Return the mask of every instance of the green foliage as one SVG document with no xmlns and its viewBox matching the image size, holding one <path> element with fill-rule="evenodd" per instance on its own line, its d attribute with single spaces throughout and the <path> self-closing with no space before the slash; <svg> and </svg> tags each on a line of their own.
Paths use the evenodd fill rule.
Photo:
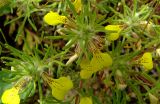
<svg viewBox="0 0 160 104">
<path fill-rule="evenodd" d="M 144 104 L 154 102 L 159 102 L 158 98 L 160 97 L 159 91 L 160 87 L 159 81 L 160 69 L 159 65 L 160 57 L 159 48 L 160 50 L 160 18 L 159 14 L 160 2 L 157 0 L 148 1 L 150 0 L 86 0 L 39 0 L 0 0 L 0 19 L 2 19 L 0 26 L 0 76 L 0 99 L 4 91 L 17 85 L 22 86 L 19 91 L 19 95 L 21 99 L 21 104 L 79 104 L 81 98 L 86 97 L 91 97 L 94 104 L 131 104 L 129 103 Z M 53 97 L 51 88 L 46 84 L 52 82 L 55 88 L 63 85 L 52 80 L 45 81 L 41 74 L 45 72 L 54 79 L 57 79 L 64 76 L 71 79 L 74 84 L 74 88 L 66 95 L 64 100 L 60 101 Z M 68 19 L 57 25 L 50 26 L 44 21 L 43 17 L 51 11 L 58 13 L 57 20 L 61 21 L 61 16 L 64 16 Z M 112 34 L 116 33 L 116 29 L 111 29 L 105 30 L 105 26 L 109 25 L 119 26 L 121 31 L 117 33 L 119 35 L 118 39 L 110 40 L 107 37 Z M 100 55 L 106 53 L 110 57 L 114 60 L 112 65 L 108 65 L 108 60 Z M 83 69 L 82 63 L 87 66 L 84 66 L 87 71 L 82 74 L 87 76 L 90 72 L 89 78 L 83 79 L 80 74 Z M 142 60 L 142 58 L 145 53 L 150 53 L 150 63 L 148 63 L 148 56 Z M 153 68 L 148 70 L 145 63 L 153 65 Z M 53 20 L 52 18 L 48 21 L 54 21 L 56 17 Z M 19 82 L 25 82 L 20 85 Z M 93 72 L 93 67 L 95 71 Z"/>
</svg>

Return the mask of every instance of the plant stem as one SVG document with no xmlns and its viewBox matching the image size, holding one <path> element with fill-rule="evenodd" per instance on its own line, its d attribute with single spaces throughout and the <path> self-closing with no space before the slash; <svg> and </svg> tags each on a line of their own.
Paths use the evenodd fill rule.
<svg viewBox="0 0 160 104">
<path fill-rule="evenodd" d="M 40 100 L 40 104 L 44 104 L 42 102 L 43 97 L 41 84 L 40 83 L 40 79 L 38 79 L 38 83 L 39 93 Z"/>
</svg>

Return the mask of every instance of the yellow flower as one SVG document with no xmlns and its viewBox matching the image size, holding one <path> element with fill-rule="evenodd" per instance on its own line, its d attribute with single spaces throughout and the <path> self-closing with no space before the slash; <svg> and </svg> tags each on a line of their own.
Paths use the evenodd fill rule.
<svg viewBox="0 0 160 104">
<path fill-rule="evenodd" d="M 112 60 L 111 56 L 107 53 L 103 53 L 99 51 L 95 51 L 97 52 L 93 53 L 93 57 L 91 61 L 91 65 L 93 65 L 96 71 L 97 70 L 98 71 L 108 67 L 111 65 L 112 65 Z"/>
<path fill-rule="evenodd" d="M 160 48 L 156 49 L 156 56 L 159 57 L 160 57 Z"/>
<path fill-rule="evenodd" d="M 65 96 L 68 92 L 69 90 L 73 88 L 73 84 L 71 80 L 69 78 L 65 77 L 61 77 L 58 79 L 54 79 L 50 77 L 49 77 L 47 73 L 43 73 L 42 76 L 42 77 L 48 84 L 51 88 L 52 89 L 52 93 L 53 97 L 54 97 L 59 100 L 63 100 Z"/>
<path fill-rule="evenodd" d="M 154 95 L 150 93 L 149 92 L 149 96 L 150 104 L 159 104 L 158 101 L 159 103 L 159 98 Z"/>
<path fill-rule="evenodd" d="M 2 103 L 7 104 L 19 104 L 20 102 L 20 98 L 18 94 L 19 90 L 18 88 L 17 90 L 15 87 L 8 89 L 5 91 L 4 92 L 2 95 L 1 101 L 2 99 Z"/>
<path fill-rule="evenodd" d="M 105 30 L 109 31 L 113 31 L 113 33 L 110 33 L 107 38 L 109 39 L 107 40 L 113 41 L 118 39 L 121 31 L 122 30 L 121 25 L 107 25 L 106 27 L 105 25 Z"/>
<path fill-rule="evenodd" d="M 89 69 L 83 70 L 80 71 L 80 75 L 82 79 L 89 79 L 91 77 L 94 72 L 94 70 L 87 68 Z"/>
<path fill-rule="evenodd" d="M 80 66 L 82 70 L 80 71 L 80 75 L 82 79 L 89 79 L 92 75 L 93 73 L 97 73 L 96 72 L 108 67 L 111 65 L 112 65 L 112 59 L 110 55 L 106 53 L 102 53 L 99 51 L 95 51 L 97 52 L 93 53 L 93 58 L 90 60 L 92 61 L 90 61 L 86 59 L 82 59 L 81 64 L 80 62 Z"/>
<path fill-rule="evenodd" d="M 89 60 L 85 59 L 82 59 L 80 65 L 80 66 L 82 70 L 80 72 L 80 77 L 83 79 L 89 79 L 92 75 L 95 71 L 96 73 L 94 66 L 91 65 Z"/>
<path fill-rule="evenodd" d="M 50 11 L 51 12 L 47 13 L 44 17 L 44 20 L 47 24 L 52 25 L 64 24 L 66 22 L 67 18 L 68 17 L 62 16 L 61 17 L 58 13 Z"/>
<path fill-rule="evenodd" d="M 80 103 L 78 104 L 92 104 L 92 98 L 90 97 L 83 97 L 80 99 Z"/>
<path fill-rule="evenodd" d="M 150 70 L 154 67 L 153 66 L 152 56 L 150 52 L 145 52 L 147 53 L 144 53 L 142 57 L 141 57 L 139 61 L 140 63 L 144 68 L 144 69 L 149 70 Z"/>
<path fill-rule="evenodd" d="M 82 7 L 82 5 L 81 0 L 75 0 L 73 4 L 77 13 L 81 11 Z"/>
<path fill-rule="evenodd" d="M 155 33 L 155 31 L 153 27 L 154 27 L 154 24 L 150 21 L 140 21 L 140 23 L 139 24 L 142 29 L 146 29 L 146 30 L 149 34 L 150 35 L 154 35 Z"/>
</svg>

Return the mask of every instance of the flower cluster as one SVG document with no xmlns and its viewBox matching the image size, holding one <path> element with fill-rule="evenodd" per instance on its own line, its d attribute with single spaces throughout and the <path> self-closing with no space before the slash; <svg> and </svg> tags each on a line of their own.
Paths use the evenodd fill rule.
<svg viewBox="0 0 160 104">
<path fill-rule="evenodd" d="M 102 53 L 100 50 L 102 41 L 100 36 L 91 35 L 90 37 L 88 36 L 85 37 L 83 41 L 81 38 L 79 42 L 78 40 L 76 47 L 77 46 L 75 50 L 76 52 L 69 60 L 66 64 L 67 65 L 74 61 L 77 57 L 78 58 L 81 53 L 82 47 L 87 49 L 85 50 L 87 51 L 89 50 L 92 54 L 93 56 L 91 60 L 87 59 L 84 54 L 82 61 L 81 59 L 81 61 L 80 65 L 82 70 L 80 71 L 80 75 L 82 79 L 86 79 L 90 78 L 93 73 L 97 73 L 96 72 L 108 67 L 111 65 L 112 65 L 112 60 L 111 56 L 107 53 Z M 52 25 L 63 24 L 67 23 L 63 20 L 67 19 L 67 17 L 58 15 L 57 13 L 51 11 L 44 16 L 44 20 L 47 24 Z M 111 33 L 108 37 L 109 40 L 114 40 L 118 39 L 120 31 L 121 31 L 121 26 L 119 25 L 109 25 L 104 28 L 109 31 L 113 31 L 116 33 Z M 77 12 L 80 12 L 81 8 L 81 0 L 75 0 L 73 4 Z M 82 45 L 81 40 L 82 40 L 83 43 L 84 41 L 84 45 Z M 87 41 L 86 39 L 88 39 L 87 38 L 89 39 Z"/>
<path fill-rule="evenodd" d="M 52 95 L 55 102 L 59 102 L 66 103 L 62 100 L 69 102 L 71 101 L 67 99 L 67 95 L 72 95 L 71 104 L 75 97 L 75 103 L 84 104 L 91 104 L 99 102 L 107 103 L 113 101 L 117 98 L 122 98 L 126 94 L 127 94 L 128 99 L 124 99 L 123 103 L 133 100 L 129 98 L 131 94 L 136 94 L 136 87 L 141 84 L 145 83 L 143 87 L 146 91 L 150 91 L 150 86 L 155 85 L 154 79 L 148 80 L 150 78 L 147 72 L 151 70 L 156 66 L 156 73 L 158 69 L 158 64 L 153 62 L 153 57 L 157 63 L 160 55 L 159 42 L 159 26 L 155 26 L 152 22 L 158 22 L 158 18 L 156 15 L 150 15 L 152 11 L 156 11 L 156 8 L 150 11 L 149 9 L 151 5 L 147 5 L 142 8 L 139 13 L 139 7 L 142 3 L 139 5 L 137 0 L 133 0 L 133 2 L 128 2 L 127 0 L 119 1 L 117 0 L 117 3 L 112 3 L 111 1 L 99 0 L 67 0 L 64 2 L 57 0 L 53 5 L 51 1 L 40 2 L 41 0 L 32 0 L 22 5 L 27 5 L 27 11 L 25 15 L 24 14 L 10 22 L 8 21 L 13 17 L 4 16 L 7 17 L 6 24 L 11 23 L 20 18 L 24 18 L 22 26 L 19 25 L 21 22 L 11 24 L 9 34 L 12 35 L 14 28 L 20 26 L 16 37 L 20 42 L 18 34 L 23 34 L 20 38 L 24 39 L 24 45 L 23 47 L 24 51 L 22 52 L 13 48 L 11 50 L 13 58 L 9 57 L 3 57 L 5 64 L 11 67 L 11 71 L 14 71 L 13 75 L 6 73 L 9 75 L 8 79 L 12 78 L 10 82 L 20 77 L 23 79 L 18 79 L 15 84 L 11 83 L 12 87 L 5 90 L 1 95 L 1 101 L 5 104 L 18 104 L 23 103 L 21 99 L 24 99 L 33 95 L 38 95 L 34 93 L 38 91 L 39 95 L 38 99 L 40 103 L 48 102 L 51 98 L 47 96 L 48 94 Z M 36 19 L 31 19 L 30 14 L 38 11 L 45 11 L 49 9 L 51 9 L 44 15 L 43 20 L 51 29 L 52 25 L 55 28 L 45 31 L 42 24 L 37 24 L 41 31 L 37 31 L 36 25 L 33 23 L 40 23 L 38 22 L 31 22 Z M 50 89 L 49 94 L 46 90 L 42 92 L 42 86 L 45 81 Z M 75 90 L 72 88 L 75 86 L 70 78 L 62 75 L 71 75 L 75 82 L 77 80 Z M 1 4 L 4 0 L 0 0 L 0 8 L 6 6 L 9 2 L 9 0 Z M 41 41 L 36 44 L 35 42 L 36 48 L 26 49 L 30 47 L 34 41 Z M 45 72 L 47 69 L 49 73 L 52 70 L 55 75 L 56 73 L 56 78 Z M 149 93 L 150 99 L 158 102 L 158 99 Z M 102 7 L 105 3 L 114 5 L 109 7 Z M 38 32 L 42 32 L 43 37 L 35 36 Z M 27 22 L 32 26 L 33 30 L 29 28 L 25 23 Z M 136 99 L 143 103 L 141 99 L 141 93 Z M 21 14 L 26 11 L 18 9 L 18 14 Z M 77 59 L 75 64 L 68 68 L 69 65 Z M 158 7 L 157 2 L 152 2 L 153 6 Z M 106 95 L 112 97 L 105 102 Z M 100 95 L 100 101 L 93 96 Z M 132 11 L 127 5 L 133 4 Z M 43 8 L 43 3 L 47 3 L 46 9 Z M 35 7 L 29 6 L 32 1 Z M 157 18 L 154 21 L 150 22 L 151 18 Z M 155 56 L 153 51 L 155 48 L 157 52 Z M 67 70 L 61 70 L 62 67 L 66 67 Z M 127 93 L 122 94 L 121 93 L 124 89 Z M 0 44 L 0 53 L 3 52 Z M 153 70 L 154 78 L 157 75 Z M 54 36 L 49 34 L 54 31 Z M 57 41 L 51 41 L 48 39 L 54 39 Z M 45 44 L 42 45 L 38 44 L 41 42 Z M 36 88 L 37 82 L 39 91 Z M 141 75 L 141 70 L 138 69 L 142 69 L 143 73 Z M 118 12 L 114 10 L 115 6 Z M 5 42 L 6 41 L 5 36 L 3 36 Z M 135 62 L 131 61 L 133 57 Z M 10 47 L 5 46 L 8 50 Z M 121 10 L 125 11 L 121 14 Z M 114 16 L 111 12 L 115 12 Z M 58 67 L 57 71 L 54 67 Z M 34 14 L 39 16 L 39 13 Z M 92 88 L 91 91 L 87 89 Z M 26 43 L 31 42 L 29 45 Z M 42 9 L 38 10 L 38 9 L 42 7 Z M 118 103 L 118 100 L 114 101 Z M 116 5 L 118 3 L 121 5 Z M 27 26 L 27 28 L 23 27 Z"/>
</svg>

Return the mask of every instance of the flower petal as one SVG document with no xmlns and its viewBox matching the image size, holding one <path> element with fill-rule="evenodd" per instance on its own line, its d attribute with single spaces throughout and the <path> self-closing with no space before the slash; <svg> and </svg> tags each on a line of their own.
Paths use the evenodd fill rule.
<svg viewBox="0 0 160 104">
<path fill-rule="evenodd" d="M 51 12 L 47 13 L 44 17 L 44 20 L 47 24 L 52 25 L 64 24 L 66 22 L 67 18 L 64 16 L 60 16 L 58 13 L 50 11 Z"/>
<path fill-rule="evenodd" d="M 111 31 L 120 32 L 121 30 L 121 25 L 107 25 L 106 27 L 105 25 L 105 30 Z"/>
<path fill-rule="evenodd" d="M 111 31 L 115 31 L 114 32 L 109 34 L 107 38 L 109 39 L 107 40 L 113 41 L 118 39 L 120 34 L 119 34 L 121 30 L 122 30 L 121 25 L 107 25 L 106 27 L 105 25 L 105 30 Z"/>
<path fill-rule="evenodd" d="M 19 104 L 20 102 L 20 98 L 18 94 L 18 91 L 20 90 L 18 90 L 14 87 L 10 89 L 8 89 L 5 91 L 4 92 L 2 95 L 2 99 L 1 97 L 2 103 L 7 104 Z"/>
<path fill-rule="evenodd" d="M 145 52 L 147 53 L 144 53 L 142 57 L 140 59 L 140 64 L 143 65 L 144 69 L 149 70 L 150 70 L 154 67 L 153 66 L 152 56 L 150 52 Z"/>
<path fill-rule="evenodd" d="M 113 41 L 118 39 L 120 34 L 118 33 L 110 33 L 107 37 L 108 40 Z"/>
<path fill-rule="evenodd" d="M 73 4 L 77 13 L 81 11 L 82 7 L 82 5 L 81 0 L 75 0 Z"/>
<path fill-rule="evenodd" d="M 89 69 L 85 70 L 81 70 L 80 73 L 80 77 L 83 79 L 89 79 L 92 75 L 94 72 L 91 68 L 91 70 Z"/>
<path fill-rule="evenodd" d="M 59 79 L 54 79 L 56 85 L 57 84 L 57 86 L 60 86 L 62 90 L 63 89 L 63 90 L 67 90 L 67 91 L 73 88 L 73 84 L 72 81 L 68 77 L 60 77 Z M 60 84 L 58 85 L 58 84 Z"/>
<path fill-rule="evenodd" d="M 78 104 L 92 104 L 92 98 L 90 97 L 83 97 L 80 99 L 80 103 Z"/>
<path fill-rule="evenodd" d="M 81 61 L 80 66 L 82 70 L 84 70 L 88 68 L 88 65 L 90 65 L 90 60 L 85 58 L 84 57 Z"/>
<path fill-rule="evenodd" d="M 80 66 L 82 70 L 80 72 L 80 77 L 83 79 L 89 79 L 92 75 L 92 74 L 97 71 L 95 70 L 94 66 L 91 65 L 89 60 L 85 59 L 82 59 L 80 65 Z"/>
<path fill-rule="evenodd" d="M 69 78 L 65 77 L 61 77 L 58 79 L 54 79 L 54 84 L 53 82 L 51 87 L 52 89 L 52 95 L 59 100 L 63 100 L 66 94 L 66 92 L 67 94 L 69 90 L 73 88 L 73 84 L 71 80 Z"/>
<path fill-rule="evenodd" d="M 82 59 L 81 63 L 80 64 L 82 70 L 80 71 L 80 75 L 82 79 L 87 79 L 91 77 L 93 73 L 94 73 L 103 69 L 111 65 L 112 65 L 112 59 L 109 54 L 105 53 L 101 53 L 100 51 L 96 51 L 93 55 L 93 57 L 91 61 L 90 61 L 86 59 Z"/>
<path fill-rule="evenodd" d="M 43 72 L 42 76 L 44 80 L 48 83 L 52 90 L 52 93 L 53 97 L 54 97 L 59 100 L 63 100 L 66 94 L 66 92 L 67 94 L 69 90 L 73 88 L 73 84 L 71 80 L 69 78 L 65 77 L 61 77 L 58 79 L 54 79 L 48 76 L 48 74 L 44 73 Z"/>
<path fill-rule="evenodd" d="M 103 53 L 99 51 L 98 51 L 94 53 L 93 56 L 92 60 L 91 61 L 91 65 L 95 66 L 93 67 L 97 69 L 94 69 L 98 71 L 110 66 L 111 64 L 112 66 L 112 60 L 111 56 L 107 53 Z"/>
</svg>

